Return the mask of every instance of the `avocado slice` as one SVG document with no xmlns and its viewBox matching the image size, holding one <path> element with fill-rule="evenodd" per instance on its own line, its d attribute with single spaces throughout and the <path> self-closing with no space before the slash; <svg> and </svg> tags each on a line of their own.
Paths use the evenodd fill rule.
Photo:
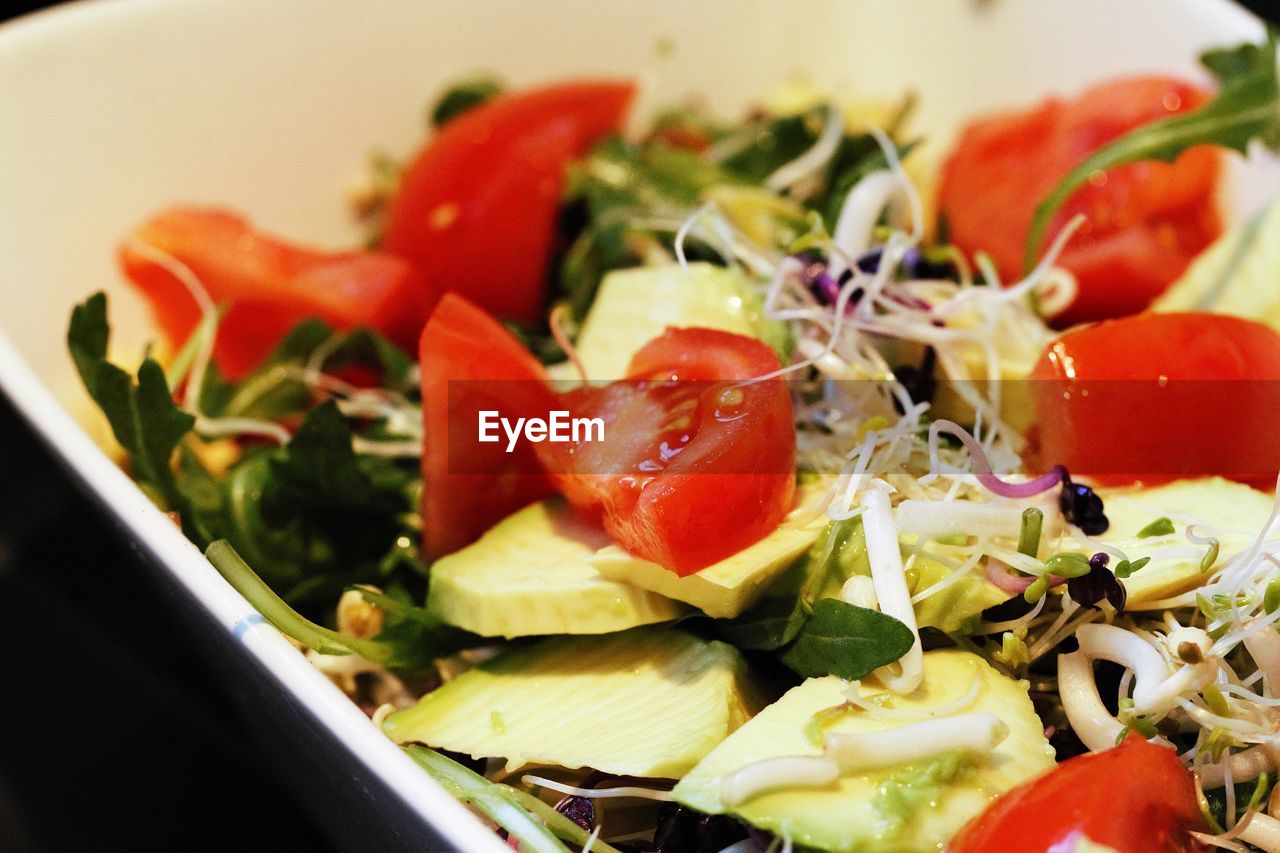
<svg viewBox="0 0 1280 853">
<path fill-rule="evenodd" d="M 984 577 L 978 570 L 914 604 L 918 626 L 934 627 L 951 634 L 968 634 L 979 620 L 982 611 L 1002 603 L 1009 598 L 1009 594 L 1001 590 Z M 913 595 L 919 593 L 949 577 L 952 571 L 950 567 L 927 556 L 929 548 L 927 544 L 922 555 L 911 564 L 916 578 L 911 590 Z"/>
<path fill-rule="evenodd" d="M 1193 523 L 1201 535 L 1212 536 L 1220 540 L 1218 564 L 1247 549 L 1268 520 L 1273 504 L 1273 497 L 1243 484 L 1216 477 L 1178 481 L 1152 488 L 1099 490 L 1110 524 L 1102 539 L 1125 551 L 1132 560 L 1151 555 L 1151 562 L 1123 581 L 1130 604 L 1174 596 L 1202 584 L 1209 575 L 1201 571 L 1200 556 L 1185 557 L 1188 547 L 1201 555 L 1209 546 L 1193 544 L 1186 539 L 1186 528 Z M 1160 517 L 1169 517 L 1176 531 L 1166 536 L 1138 538 L 1139 531 Z M 1184 551 L 1184 556 L 1161 556 L 1160 551 Z"/>
<path fill-rule="evenodd" d="M 786 336 L 781 326 L 764 319 L 761 300 L 739 270 L 699 262 L 688 264 L 686 269 L 677 264 L 633 268 L 611 272 L 604 278 L 576 342 L 577 354 L 590 380 L 611 380 L 624 377 L 634 353 L 669 327 L 704 327 L 761 338 L 778 350 Z"/>
<path fill-rule="evenodd" d="M 789 839 L 798 846 L 833 851 L 936 851 L 997 795 L 1053 766 L 1054 754 L 1028 696 L 1026 683 L 1010 680 L 973 653 L 941 649 L 924 654 L 925 679 L 918 690 L 907 696 L 887 698 L 887 707 L 896 711 L 925 711 L 955 702 L 977 681 L 978 689 L 971 703 L 942 716 L 985 712 L 996 715 L 1009 729 L 1008 737 L 987 757 L 963 759 L 953 752 L 913 765 L 842 775 L 833 785 L 768 791 L 730 808 L 721 799 L 723 778 L 741 768 L 767 758 L 821 755 L 819 732 L 873 732 L 919 721 L 858 710 L 833 715 L 820 730 L 814 714 L 842 704 L 847 682 L 831 677 L 806 680 L 765 709 L 716 748 L 679 782 L 672 795 L 676 801 L 709 814 L 731 813 L 756 826 Z M 862 685 L 863 697 L 884 694 L 883 688 L 869 681 Z"/>
<path fill-rule="evenodd" d="M 484 636 L 512 637 L 558 634 L 603 634 L 670 620 L 688 612 L 685 606 L 659 594 L 602 576 L 589 562 L 592 555 L 611 541 L 605 533 L 582 519 L 558 497 L 529 505 L 498 523 L 474 543 L 433 563 L 427 608 L 446 622 Z"/>
<path fill-rule="evenodd" d="M 397 743 L 416 742 L 473 756 L 506 758 L 508 772 L 526 764 L 547 764 L 641 777 L 676 778 L 683 775 L 753 714 L 757 706 L 742 657 L 731 645 L 702 639 L 668 627 L 648 627 L 600 637 L 559 637 L 507 652 L 468 671 L 422 698 L 415 706 L 388 716 L 383 729 Z"/>
<path fill-rule="evenodd" d="M 774 531 L 754 544 L 721 561 L 688 576 L 681 577 L 655 563 L 633 555 L 616 545 L 602 548 L 589 559 L 590 565 L 606 578 L 631 584 L 692 605 L 714 618 L 730 618 L 740 614 L 758 600 L 769 585 L 790 566 L 803 556 L 825 528 L 828 520 L 823 511 L 829 496 L 829 482 L 813 481 L 797 486 L 795 507 Z"/>
<path fill-rule="evenodd" d="M 1229 230 L 1199 255 L 1176 282 L 1152 304 L 1151 310 L 1160 312 L 1203 311 L 1229 314 L 1260 321 L 1280 330 L 1280 289 L 1275 286 L 1280 273 L 1280 203 L 1275 203 L 1250 220 Z"/>
</svg>

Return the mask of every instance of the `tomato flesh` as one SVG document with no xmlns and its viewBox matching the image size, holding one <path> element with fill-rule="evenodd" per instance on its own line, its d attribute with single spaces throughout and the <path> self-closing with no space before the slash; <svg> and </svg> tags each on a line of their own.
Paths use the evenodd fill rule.
<svg viewBox="0 0 1280 853">
<path fill-rule="evenodd" d="M 939 191 L 939 211 L 948 224 L 950 239 L 966 253 L 988 252 L 1006 285 L 1022 277 L 1025 246 L 1035 207 L 1069 171 L 1094 151 L 1137 126 L 1201 106 L 1207 94 L 1185 82 L 1161 77 L 1138 77 L 1103 83 L 1070 100 L 1051 99 L 1031 109 L 978 119 L 963 130 L 943 171 Z M 1072 305 L 1054 321 L 1061 325 L 1127 315 L 1142 310 L 1180 275 L 1192 259 L 1222 232 L 1214 198 L 1221 168 L 1219 153 L 1207 146 L 1187 150 L 1172 163 L 1142 162 L 1121 166 L 1098 175 L 1068 198 L 1049 227 L 1050 240 L 1074 214 L 1083 213 L 1088 220 L 1060 257 L 1060 264 L 1075 273 L 1080 292 Z"/>
<path fill-rule="evenodd" d="M 721 331 L 691 328 L 671 329 L 641 349 L 632 360 L 626 379 L 601 387 L 587 387 L 568 394 L 564 401 L 574 415 L 604 420 L 605 441 L 539 446 L 539 452 L 560 489 L 576 507 L 601 518 L 607 531 L 621 546 L 682 576 L 691 574 L 752 544 L 773 530 L 791 508 L 794 495 L 795 435 L 789 390 L 780 378 L 745 384 L 739 382 L 776 371 L 780 364 L 771 350 L 758 340 Z"/>
<path fill-rule="evenodd" d="M 246 219 L 226 210 L 180 207 L 163 212 L 142 225 L 119 247 L 118 258 L 124 273 L 148 300 L 156 323 L 174 347 L 182 344 L 200 322 L 200 309 L 188 286 L 153 254 L 158 251 L 189 269 L 215 303 L 225 308 L 214 348 L 214 359 L 225 374 L 237 379 L 258 364 L 296 323 L 315 316 L 339 328 L 370 326 L 411 351 L 424 316 L 421 307 L 422 280 L 417 272 L 402 258 L 378 252 L 326 253 L 277 240 L 253 229 Z"/>
<path fill-rule="evenodd" d="M 482 410 L 497 410 L 510 417 L 544 417 L 557 405 L 544 368 L 509 331 L 481 309 L 455 294 L 445 295 L 423 329 L 420 347 L 424 428 L 422 517 L 425 553 L 432 559 L 464 547 L 508 514 L 555 491 L 527 442 L 507 452 L 504 444 L 477 442 L 478 416 Z"/>
<path fill-rule="evenodd" d="M 1199 313 L 1141 314 L 1069 331 L 1048 346 L 1031 373 L 1036 422 L 1029 435 L 1028 465 L 1035 471 L 1059 462 L 1074 474 L 1088 474 L 1106 483 L 1157 482 L 1186 477 L 1219 475 L 1271 489 L 1280 466 L 1280 439 L 1274 429 L 1274 414 L 1280 407 L 1280 335 L 1265 325 L 1232 316 Z"/>
<path fill-rule="evenodd" d="M 494 314 L 528 323 L 540 321 L 545 295 L 545 283 L 567 166 L 599 139 L 618 130 L 635 90 L 630 83 L 577 81 L 495 99 L 454 118 L 431 139 L 405 169 L 398 190 L 389 207 L 382 249 L 408 258 L 425 272 L 428 302 L 445 292 L 456 292 Z"/>
<path fill-rule="evenodd" d="M 949 853 L 987 853 L 991 851 L 1032 851 L 1071 850 L 1084 838 L 1122 853 L 1186 853 L 1203 849 L 1188 833 L 1208 829 L 1198 807 L 1194 779 L 1173 750 L 1131 736 L 1114 748 L 1069 759 L 1043 775 L 1003 794 L 954 838 L 948 846 Z"/>
</svg>

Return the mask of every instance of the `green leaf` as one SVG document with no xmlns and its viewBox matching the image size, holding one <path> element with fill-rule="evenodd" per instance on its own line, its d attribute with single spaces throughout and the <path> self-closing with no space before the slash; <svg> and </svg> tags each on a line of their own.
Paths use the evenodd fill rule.
<svg viewBox="0 0 1280 853">
<path fill-rule="evenodd" d="M 589 834 L 572 821 L 535 797 L 508 785 L 493 782 L 435 751 L 421 745 L 411 745 L 404 748 L 410 757 L 454 797 L 470 805 L 503 828 L 520 843 L 520 850 L 535 853 L 568 853 L 568 848 L 559 841 L 560 837 L 580 847 L 586 843 Z M 597 839 L 590 849 L 604 853 L 619 853 L 618 849 Z"/>
<path fill-rule="evenodd" d="M 1096 172 L 1135 162 L 1156 159 L 1170 161 L 1192 146 L 1214 144 L 1244 153 L 1252 140 L 1257 139 L 1275 149 L 1280 143 L 1280 87 L 1276 74 L 1277 37 L 1273 30 L 1262 45 L 1247 44 L 1231 49 L 1210 51 L 1202 56 L 1202 62 L 1219 79 L 1220 89 L 1216 96 L 1198 109 L 1138 127 L 1095 152 L 1069 172 L 1036 208 L 1026 245 L 1025 264 L 1028 270 L 1034 267 L 1042 247 L 1047 229 L 1062 204 Z"/>
<path fill-rule="evenodd" d="M 494 98 L 502 93 L 503 88 L 500 82 L 490 77 L 481 77 L 475 79 L 463 81 L 453 85 L 444 92 L 432 108 L 429 115 L 429 120 L 432 127 L 439 128 L 454 118 Z"/>
<path fill-rule="evenodd" d="M 367 639 L 350 636 L 315 623 L 298 613 L 266 584 L 225 540 L 217 540 L 206 549 L 206 557 L 226 580 L 269 622 L 283 633 L 309 648 L 330 655 L 357 654 L 374 663 L 398 670 L 416 671 L 430 666 L 434 660 L 476 643 L 476 638 L 440 623 L 422 608 L 416 608 L 397 602 L 387 613 L 387 628 L 375 638 Z M 379 606 L 395 599 L 362 590 L 366 597 L 373 597 Z"/>
<path fill-rule="evenodd" d="M 1137 538 L 1145 538 L 1170 535 L 1174 534 L 1176 530 L 1171 520 L 1167 517 L 1159 517 L 1141 529 L 1137 534 Z"/>
<path fill-rule="evenodd" d="M 781 649 L 795 638 L 810 617 L 815 599 L 837 595 L 846 580 L 855 574 L 870 575 L 860 518 L 830 522 L 809 553 L 790 567 L 774 582 L 761 600 L 748 611 L 733 619 L 717 620 L 716 626 L 723 639 L 742 649 L 768 651 Z"/>
<path fill-rule="evenodd" d="M 847 195 L 854 185 L 874 171 L 888 168 L 888 160 L 883 151 L 870 135 L 859 137 L 847 137 L 842 145 L 841 156 L 847 165 L 838 160 L 834 172 L 834 177 L 824 203 L 819 208 L 823 213 L 827 226 L 834 228 Z M 915 139 L 894 146 L 900 161 L 904 159 L 921 143 L 922 139 Z"/>
<path fill-rule="evenodd" d="M 1150 557 L 1143 557 L 1134 561 L 1122 560 L 1116 565 L 1115 572 L 1116 577 L 1123 579 L 1127 578 L 1150 562 Z"/>
<path fill-rule="evenodd" d="M 448 625 L 423 607 L 414 606 L 392 594 L 377 592 L 367 587 L 351 587 L 358 590 L 366 601 L 378 607 L 385 613 L 385 627 L 373 640 L 386 648 L 386 666 L 400 669 L 420 668 L 455 650 L 479 645 L 484 641 L 477 636 Z"/>
<path fill-rule="evenodd" d="M 275 496 L 294 510 L 342 511 L 347 509 L 380 514 L 394 511 L 401 503 L 401 496 L 392 489 L 380 488 L 362 465 L 352 446 L 353 435 L 349 424 L 333 400 L 329 400 L 310 410 L 287 447 L 271 462 L 275 485 L 281 492 Z"/>
<path fill-rule="evenodd" d="M 913 632 L 902 622 L 881 612 L 852 605 L 838 599 L 824 598 L 814 603 L 812 615 L 782 657 L 783 663 L 802 676 L 815 677 L 834 675 L 847 679 L 860 679 L 877 668 L 896 661 L 909 651 L 915 640 Z"/>
<path fill-rule="evenodd" d="M 141 364 L 136 378 L 105 359 L 111 331 L 107 322 L 107 301 L 104 293 L 97 293 L 73 309 L 67 336 L 68 347 L 88 393 L 105 415 L 117 441 L 127 454 L 134 478 L 158 498 L 165 509 L 184 510 L 185 502 L 171 467 L 174 451 L 195 424 L 195 418 L 175 405 L 163 371 L 158 363 L 148 358 Z"/>
<path fill-rule="evenodd" d="M 89 297 L 85 302 L 73 307 L 67 334 L 67 343 L 78 373 L 92 397 L 94 391 L 93 384 L 98 363 L 105 360 L 109 342 L 110 330 L 107 320 L 107 299 L 104 292 L 97 292 Z"/>
</svg>

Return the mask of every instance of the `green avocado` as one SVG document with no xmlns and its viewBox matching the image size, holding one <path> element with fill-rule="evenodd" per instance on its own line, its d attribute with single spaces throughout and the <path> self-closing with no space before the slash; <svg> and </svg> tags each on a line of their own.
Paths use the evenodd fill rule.
<svg viewBox="0 0 1280 853">
<path fill-rule="evenodd" d="M 755 543 L 725 559 L 688 576 L 681 577 L 657 564 L 635 556 L 615 545 L 603 548 L 590 558 L 590 564 L 605 577 L 637 586 L 693 605 L 714 618 L 736 617 L 758 600 L 772 582 L 807 552 L 826 526 L 827 520 L 824 509 L 829 494 L 827 481 L 815 481 L 798 487 L 795 507 L 774 531 Z"/>
<path fill-rule="evenodd" d="M 668 627 L 648 627 L 600 637 L 559 637 L 507 652 L 464 673 L 421 699 L 415 706 L 388 716 L 383 729 L 397 743 L 415 742 L 472 756 L 506 758 L 509 772 L 529 764 L 593 769 L 621 775 L 678 779 L 751 716 L 758 706 L 741 655 L 731 645 L 702 639 Z"/>
<path fill-rule="evenodd" d="M 1280 276 L 1280 203 L 1275 203 L 1249 221 L 1230 229 L 1199 255 L 1178 280 L 1153 303 L 1152 310 L 1161 312 L 1200 311 L 1229 314 L 1259 321 L 1280 329 L 1280 289 L 1275 285 Z"/>
<path fill-rule="evenodd" d="M 513 637 L 558 634 L 602 634 L 673 619 L 687 612 L 687 607 L 659 594 L 619 581 L 606 579 L 588 562 L 595 552 L 610 543 L 606 534 L 581 519 L 559 498 L 534 503 L 498 523 L 474 543 L 432 564 L 427 608 L 446 622 L 484 636 Z"/>
<path fill-rule="evenodd" d="M 782 346 L 786 335 L 780 326 L 763 318 L 760 299 L 739 270 L 698 262 L 682 267 L 676 264 L 619 270 L 606 275 L 576 342 L 577 354 L 590 380 L 612 380 L 624 377 L 633 355 L 648 342 L 662 334 L 668 327 L 703 327 L 761 338 L 776 349 Z"/>
<path fill-rule="evenodd" d="M 1003 676 L 975 654 L 955 650 L 939 650 L 924 654 L 925 677 L 921 687 L 909 696 L 892 696 L 871 681 L 860 685 L 863 697 L 879 696 L 889 712 L 918 712 L 913 718 L 856 710 L 814 716 L 843 703 L 848 683 L 833 677 L 806 680 L 769 706 L 711 752 L 674 788 L 675 801 L 711 814 L 730 813 L 758 827 L 775 833 L 802 847 L 833 851 L 936 851 L 997 795 L 1054 766 L 1054 755 L 1031 704 L 1026 685 Z M 965 697 L 977 679 L 978 688 L 972 701 L 962 708 L 951 708 L 943 716 L 984 712 L 996 715 L 1008 728 L 1008 736 L 987 756 L 967 756 L 953 751 L 916 763 L 867 772 L 848 773 L 826 786 L 767 791 L 729 808 L 722 800 L 723 781 L 730 773 L 767 758 L 820 755 L 822 732 L 868 732 L 888 730 L 920 720 L 927 712 Z"/>
<path fill-rule="evenodd" d="M 1178 481 L 1161 486 L 1138 489 L 1099 489 L 1110 525 L 1101 539 L 1124 551 L 1132 561 L 1149 555 L 1152 561 L 1123 581 L 1130 603 L 1138 603 L 1170 597 L 1202 584 L 1208 576 L 1199 563 L 1209 546 L 1191 543 L 1186 537 L 1187 526 L 1194 524 L 1198 535 L 1215 537 L 1220 541 L 1217 565 L 1247 549 L 1267 522 L 1273 506 L 1273 497 L 1243 484 L 1219 478 Z M 1138 533 L 1158 518 L 1169 518 L 1175 531 L 1169 535 L 1140 537 Z"/>
</svg>

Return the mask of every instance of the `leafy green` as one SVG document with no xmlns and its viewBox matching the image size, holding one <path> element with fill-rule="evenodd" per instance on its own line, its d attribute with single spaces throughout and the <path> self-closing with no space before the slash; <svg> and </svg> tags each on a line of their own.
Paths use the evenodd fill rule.
<svg viewBox="0 0 1280 853">
<path fill-rule="evenodd" d="M 1280 146 L 1280 87 L 1276 74 L 1277 34 L 1272 30 L 1263 44 L 1244 44 L 1234 48 L 1210 51 L 1201 56 L 1201 61 L 1218 80 L 1221 88 L 1216 96 L 1198 109 L 1138 127 L 1095 152 L 1069 172 L 1036 208 L 1026 247 L 1025 264 L 1029 270 L 1036 262 L 1049 226 L 1062 204 L 1096 172 L 1139 161 L 1156 159 L 1170 161 L 1187 149 L 1196 145 L 1213 144 L 1244 152 L 1254 138 L 1273 148 Z"/>
<path fill-rule="evenodd" d="M 384 609 L 387 618 L 386 627 L 378 636 L 368 639 L 346 635 L 313 622 L 293 609 L 262 580 L 226 540 L 217 540 L 206 549 L 206 557 L 230 584 L 275 627 L 298 642 L 321 653 L 333 655 L 357 654 L 371 662 L 397 670 L 419 670 L 430 666 L 433 661 L 476 642 L 474 637 L 441 623 L 422 608 L 411 607 L 386 596 L 363 590 L 365 597 Z"/>
<path fill-rule="evenodd" d="M 134 478 L 167 509 L 180 510 L 186 503 L 171 467 L 177 445 L 193 428 L 196 418 L 175 405 L 162 368 L 150 357 L 144 360 L 135 377 L 106 359 L 110 330 L 107 320 L 107 298 L 100 291 L 73 309 L 67 335 L 68 347 L 86 390 L 104 413 L 117 441 L 127 454 Z"/>
<path fill-rule="evenodd" d="M 281 585 L 290 602 L 320 601 L 353 584 L 385 580 L 393 568 L 408 566 L 411 576 L 426 576 L 416 552 L 417 532 L 406 526 L 406 516 L 416 511 L 420 478 L 415 460 L 396 460 L 358 454 L 352 448 L 353 429 L 333 401 L 325 401 L 308 412 L 287 447 L 248 454 L 230 470 L 222 482 L 226 514 L 221 532 L 271 583 Z"/>
<path fill-rule="evenodd" d="M 858 678 L 876 668 L 899 659 L 915 642 L 911 631 L 902 622 L 881 613 L 845 603 L 835 597 L 850 576 L 870 574 L 860 518 L 831 522 L 809 554 L 788 568 L 754 607 L 736 618 L 715 622 L 720 637 L 742 649 L 777 652 L 782 663 L 804 677 L 835 674 L 845 678 Z"/>
<path fill-rule="evenodd" d="M 733 130 L 690 108 L 669 115 L 657 133 L 638 143 L 611 137 L 597 146 L 586 160 L 572 168 L 561 220 L 561 236 L 569 247 L 558 263 L 558 287 L 579 320 L 585 316 L 603 276 L 613 270 L 642 263 L 652 254 L 672 251 L 676 231 L 718 187 L 757 188 L 774 171 L 808 151 L 818 140 L 829 118 L 829 107 L 823 106 L 798 115 L 761 117 Z M 872 135 L 858 134 L 843 136 L 832 159 L 806 183 L 802 208 L 834 220 L 849 188 L 869 172 L 886 164 L 884 155 Z M 671 144 L 662 128 L 684 128 L 731 151 L 717 162 L 689 149 Z M 687 258 L 723 264 L 720 245 L 701 242 L 696 230 L 685 237 L 684 248 Z M 785 249 L 803 230 L 803 219 L 775 215 L 777 249 Z M 898 147 L 904 157 L 913 143 Z"/>
<path fill-rule="evenodd" d="M 559 838 L 580 846 L 587 842 L 588 833 L 572 821 L 535 797 L 514 787 L 491 781 L 441 754 L 424 746 L 410 745 L 405 748 L 407 753 L 438 783 L 454 797 L 470 805 L 503 828 L 520 843 L 520 850 L 538 853 L 567 853 L 568 849 Z M 604 853 L 618 853 L 617 849 L 597 838 L 590 849 Z"/>
<path fill-rule="evenodd" d="M 430 110 L 429 120 L 432 127 L 439 128 L 454 118 L 484 103 L 501 94 L 503 90 L 501 83 L 490 77 L 481 77 L 456 83 L 443 93 Z"/>
<path fill-rule="evenodd" d="M 237 417 L 277 421 L 302 419 L 290 444 L 277 449 L 249 442 L 231 450 L 238 455 L 211 472 L 204 458 L 210 447 L 194 433 L 195 418 L 174 404 L 164 373 L 154 361 L 146 360 L 135 378 L 106 360 L 110 333 L 105 295 L 97 294 L 72 311 L 67 338 L 72 358 L 92 399 L 102 408 L 140 486 L 163 508 L 179 513 L 186 534 L 201 548 L 224 538 L 295 606 L 327 606 L 346 587 L 359 583 L 402 584 L 424 594 L 426 570 L 418 552 L 417 510 L 421 480 L 416 460 L 357 454 L 352 448 L 355 425 L 370 439 L 387 434 L 382 422 L 358 424 L 345 418 L 332 400 L 316 405 L 316 395 L 301 379 L 298 371 L 320 352 L 325 371 L 353 365 L 374 372 L 386 388 L 400 391 L 409 407 L 416 392 L 411 358 L 368 329 L 341 334 L 323 322 L 309 319 L 295 327 L 256 371 L 239 382 L 228 382 L 210 363 L 199 397 L 201 411 L 209 418 Z"/>
<path fill-rule="evenodd" d="M 836 595 L 845 581 L 855 574 L 870 575 L 860 518 L 830 523 L 809 553 L 791 566 L 774 582 L 761 600 L 746 612 L 735 618 L 717 621 L 718 631 L 725 640 L 742 649 L 768 651 L 780 650 L 796 637 L 812 613 L 814 603 L 818 598 Z"/>
<path fill-rule="evenodd" d="M 334 401 L 328 400 L 311 409 L 284 450 L 272 459 L 273 490 L 269 494 L 272 512 L 314 514 L 318 520 L 359 522 L 360 516 L 352 517 L 346 513 L 384 515 L 402 508 L 403 500 L 399 483 L 385 466 L 385 460 L 358 456 L 352 447 L 353 431 Z"/>
<path fill-rule="evenodd" d="M 834 675 L 847 679 L 862 678 L 879 667 L 896 661 L 909 651 L 915 640 L 914 633 L 902 622 L 878 611 L 856 606 L 834 598 L 823 598 L 814 603 L 812 614 L 782 657 L 783 663 L 800 675 L 807 677 Z"/>
<path fill-rule="evenodd" d="M 1145 538 L 1170 535 L 1174 534 L 1176 530 L 1171 520 L 1167 517 L 1162 516 L 1156 519 L 1145 526 L 1137 533 L 1137 538 Z"/>
<path fill-rule="evenodd" d="M 1133 561 L 1125 560 L 1120 560 L 1115 567 L 1115 573 L 1116 577 L 1123 579 L 1128 577 L 1145 566 L 1150 562 L 1151 557 L 1143 557 Z"/>
<path fill-rule="evenodd" d="M 323 348 L 329 349 L 319 366 L 326 371 L 352 366 L 372 368 L 384 388 L 411 395 L 417 392 L 412 381 L 414 362 L 412 358 L 376 332 L 366 328 L 359 328 L 346 333 L 339 332 L 323 321 L 312 318 L 300 322 L 277 345 L 271 354 L 252 373 L 236 384 L 225 383 L 214 369 L 208 373 L 202 393 L 203 410 L 210 416 L 242 417 L 269 420 L 281 420 L 305 411 L 314 404 L 314 395 L 297 373 Z"/>
<path fill-rule="evenodd" d="M 694 152 L 674 147 L 658 139 L 633 144 L 615 136 L 600 143 L 585 161 L 571 168 L 562 225 L 569 248 L 559 263 L 558 283 L 576 318 L 582 318 L 592 303 L 600 281 L 610 271 L 640 264 L 649 248 L 669 247 L 680 224 L 696 209 L 702 192 L 713 185 L 737 182 L 728 172 L 703 160 Z M 716 253 L 691 239 L 687 245 L 690 259 L 718 260 Z"/>
</svg>

